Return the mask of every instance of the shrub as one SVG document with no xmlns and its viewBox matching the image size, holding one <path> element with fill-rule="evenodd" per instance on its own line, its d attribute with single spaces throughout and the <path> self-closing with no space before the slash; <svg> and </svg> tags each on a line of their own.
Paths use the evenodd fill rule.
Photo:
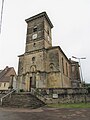
<svg viewBox="0 0 90 120">
<path fill-rule="evenodd" d="M 24 92 L 24 90 L 22 89 L 20 89 L 20 92 Z"/>
<path fill-rule="evenodd" d="M 90 93 L 90 87 L 87 87 L 88 93 Z"/>
</svg>

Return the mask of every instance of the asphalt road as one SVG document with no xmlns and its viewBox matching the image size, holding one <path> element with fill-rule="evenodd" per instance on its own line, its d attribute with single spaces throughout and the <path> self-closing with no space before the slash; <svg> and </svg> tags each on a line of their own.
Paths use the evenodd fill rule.
<svg viewBox="0 0 90 120">
<path fill-rule="evenodd" d="M 49 108 L 43 107 L 45 108 L 31 109 L 25 109 L 21 108 L 23 109 L 19 108 L 20 109 L 12 108 L 0 108 L 0 120 L 90 120 L 90 109 L 63 109 Z"/>
</svg>

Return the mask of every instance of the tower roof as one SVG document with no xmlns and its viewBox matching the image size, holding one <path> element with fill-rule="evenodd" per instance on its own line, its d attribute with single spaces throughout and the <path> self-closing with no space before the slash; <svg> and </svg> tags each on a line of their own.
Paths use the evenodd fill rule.
<svg viewBox="0 0 90 120">
<path fill-rule="evenodd" d="M 48 16 L 46 12 L 41 12 L 43 13 L 40 13 L 27 19 L 25 20 L 27 23 L 31 21 L 44 16 L 47 20 L 51 27 L 52 29 L 53 27 L 53 25 Z"/>
</svg>

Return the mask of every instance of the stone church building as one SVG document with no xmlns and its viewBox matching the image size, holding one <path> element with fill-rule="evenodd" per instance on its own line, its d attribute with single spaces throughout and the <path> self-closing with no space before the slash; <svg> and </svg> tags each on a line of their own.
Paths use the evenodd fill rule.
<svg viewBox="0 0 90 120">
<path fill-rule="evenodd" d="M 18 87 L 19 89 L 23 89 L 25 91 L 30 91 L 32 87 L 33 88 L 67 88 L 76 87 L 80 87 L 80 80 L 79 67 L 78 63 L 67 58 L 67 57 L 60 47 L 58 46 L 52 46 L 52 31 L 53 25 L 45 11 L 41 13 L 36 15 L 25 20 L 27 24 L 27 28 L 26 41 L 25 53 L 19 56 L 18 75 Z"/>
</svg>

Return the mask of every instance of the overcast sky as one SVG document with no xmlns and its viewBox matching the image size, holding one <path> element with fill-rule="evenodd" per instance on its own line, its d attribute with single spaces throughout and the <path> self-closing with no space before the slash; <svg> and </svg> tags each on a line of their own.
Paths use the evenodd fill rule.
<svg viewBox="0 0 90 120">
<path fill-rule="evenodd" d="M 2 30 L 0 36 L 0 69 L 4 69 L 6 65 L 7 66 L 13 66 L 16 70 L 17 72 L 18 68 L 18 55 L 22 55 L 25 51 L 26 31 L 27 25 L 25 21 L 25 19 L 26 19 L 41 12 L 46 11 L 48 15 L 54 26 L 53 30 L 52 31 L 52 35 L 53 45 L 56 46 L 60 46 L 68 58 L 71 58 L 72 56 L 81 57 L 86 57 L 86 59 L 85 60 L 81 60 L 82 69 L 83 77 L 86 82 L 90 82 L 90 76 L 89 72 L 90 68 L 90 53 L 89 55 L 90 49 L 90 0 L 4 0 L 4 8 L 3 15 Z M 1 7 L 2 0 L 0 0 L 0 9 Z"/>
</svg>

